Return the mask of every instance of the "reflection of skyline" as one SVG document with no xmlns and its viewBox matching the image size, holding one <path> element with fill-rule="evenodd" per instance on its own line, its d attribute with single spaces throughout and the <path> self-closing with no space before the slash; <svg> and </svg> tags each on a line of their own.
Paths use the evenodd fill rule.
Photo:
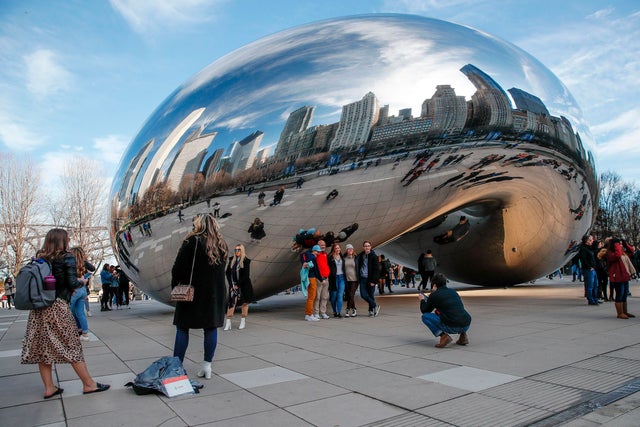
<svg viewBox="0 0 640 427">
<path fill-rule="evenodd" d="M 226 158 L 217 149 L 213 155 L 207 157 L 208 149 L 217 133 L 211 129 L 201 138 L 200 133 L 208 124 L 201 125 L 184 143 L 189 148 L 181 147 L 176 155 L 180 160 L 174 159 L 164 175 L 160 172 L 169 155 L 189 128 L 204 112 L 204 108 L 196 109 L 176 127 L 150 160 L 138 190 L 143 192 L 150 186 L 165 179 L 171 190 L 178 191 L 188 174 L 193 181 L 196 173 L 202 172 L 207 180 L 220 170 L 232 175 L 270 161 L 292 161 L 298 158 L 328 151 L 354 151 L 368 144 L 371 149 L 408 138 L 413 141 L 436 138 L 442 135 L 450 136 L 459 135 L 466 129 L 467 136 L 489 128 L 504 130 L 508 128 L 517 133 L 530 133 L 523 139 L 531 141 L 534 133 L 543 133 L 561 142 L 575 152 L 580 145 L 567 118 L 550 116 L 547 108 L 539 97 L 515 87 L 508 90 L 515 105 L 514 109 L 507 93 L 492 77 L 470 63 L 459 69 L 477 89 L 470 99 L 457 95 L 454 88 L 446 84 L 437 85 L 435 93 L 423 101 L 420 117 L 413 117 L 410 108 L 401 109 L 397 116 L 389 116 L 389 105 L 380 106 L 376 95 L 370 91 L 360 100 L 344 105 L 338 123 L 310 126 L 316 106 L 303 106 L 290 113 L 285 123 L 272 156 L 267 155 L 268 148 L 259 149 L 265 133 L 257 129 L 242 140 L 231 142 Z M 131 191 L 134 184 L 129 183 L 126 190 Z"/>
</svg>

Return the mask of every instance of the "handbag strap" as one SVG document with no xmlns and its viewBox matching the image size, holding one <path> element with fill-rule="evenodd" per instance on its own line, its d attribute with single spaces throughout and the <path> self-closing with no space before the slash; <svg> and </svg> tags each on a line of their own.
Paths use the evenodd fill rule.
<svg viewBox="0 0 640 427">
<path fill-rule="evenodd" d="M 195 260 L 198 243 L 199 241 L 197 237 L 196 237 L 195 241 L 195 245 L 193 258 L 191 272 L 190 276 L 189 285 L 193 284 L 192 283 L 193 272 L 195 264 Z"/>
</svg>

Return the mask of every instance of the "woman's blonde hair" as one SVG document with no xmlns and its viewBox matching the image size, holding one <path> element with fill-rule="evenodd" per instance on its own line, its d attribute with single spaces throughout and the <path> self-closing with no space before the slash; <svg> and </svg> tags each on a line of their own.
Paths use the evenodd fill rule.
<svg viewBox="0 0 640 427">
<path fill-rule="evenodd" d="M 220 232 L 219 224 L 211 213 L 206 214 L 196 214 L 193 221 L 193 230 L 189 233 L 185 239 L 186 240 L 193 236 L 203 237 L 210 266 L 219 263 L 225 263 L 228 251 L 228 247 Z"/>
<path fill-rule="evenodd" d="M 235 247 L 236 247 L 240 248 L 239 263 L 237 263 L 241 266 L 243 265 L 246 255 L 245 248 L 243 244 L 236 244 L 234 248 L 234 257 L 235 255 Z"/>
</svg>

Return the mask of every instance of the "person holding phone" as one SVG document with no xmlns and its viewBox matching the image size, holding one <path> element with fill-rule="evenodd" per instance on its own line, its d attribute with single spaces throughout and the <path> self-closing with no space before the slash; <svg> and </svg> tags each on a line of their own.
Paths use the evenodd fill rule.
<svg viewBox="0 0 640 427">
<path fill-rule="evenodd" d="M 449 334 L 459 334 L 459 338 L 455 343 L 459 345 L 467 345 L 469 341 L 467 334 L 471 321 L 471 316 L 465 309 L 462 300 L 456 291 L 447 287 L 447 278 L 442 274 L 436 274 L 433 279 L 432 282 L 436 290 L 428 296 L 421 292 L 418 294 L 420 301 L 420 310 L 422 314 L 422 321 L 436 337 L 440 337 L 440 342 L 434 346 L 438 348 L 444 348 L 453 340 Z"/>
</svg>

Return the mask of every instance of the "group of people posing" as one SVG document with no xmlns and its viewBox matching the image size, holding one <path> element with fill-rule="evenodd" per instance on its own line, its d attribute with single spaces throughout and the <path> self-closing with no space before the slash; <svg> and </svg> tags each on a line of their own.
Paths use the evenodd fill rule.
<svg viewBox="0 0 640 427">
<path fill-rule="evenodd" d="M 637 272 L 632 259 L 637 259 L 637 249 L 624 240 L 617 238 L 609 238 L 601 242 L 595 241 L 592 235 L 584 235 L 582 241 L 577 257 L 584 283 L 585 296 L 589 305 L 598 305 L 601 299 L 607 299 L 607 282 L 610 288 L 609 299 L 614 299 L 617 318 L 626 319 L 636 317 L 628 312 L 627 297 L 629 293 L 629 283 L 631 279 L 637 277 Z"/>
</svg>

